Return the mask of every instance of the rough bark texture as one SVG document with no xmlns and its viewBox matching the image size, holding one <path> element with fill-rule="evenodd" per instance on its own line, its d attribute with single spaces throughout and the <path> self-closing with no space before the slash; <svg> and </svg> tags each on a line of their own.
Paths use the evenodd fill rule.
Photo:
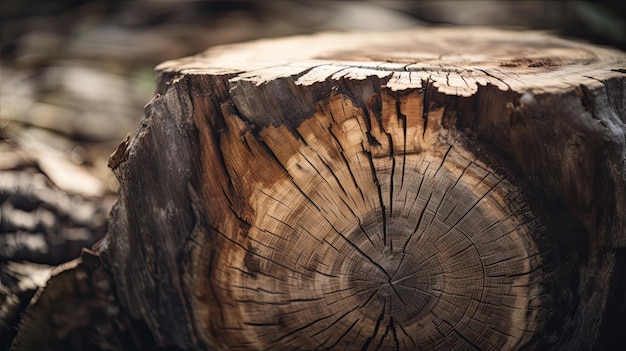
<svg viewBox="0 0 626 351">
<path fill-rule="evenodd" d="M 552 37 L 544 33 L 485 29 L 419 29 L 412 31 L 376 33 L 330 33 L 217 47 L 199 55 L 159 65 L 159 88 L 136 135 L 115 151 L 110 163 L 120 183 L 119 199 L 111 214 L 108 235 L 98 250 L 112 276 L 120 303 L 132 317 L 145 323 L 159 345 L 186 349 L 247 350 L 379 349 L 384 350 L 542 350 L 601 349 L 620 339 L 624 315 L 626 223 L 626 54 L 616 51 Z"/>
</svg>

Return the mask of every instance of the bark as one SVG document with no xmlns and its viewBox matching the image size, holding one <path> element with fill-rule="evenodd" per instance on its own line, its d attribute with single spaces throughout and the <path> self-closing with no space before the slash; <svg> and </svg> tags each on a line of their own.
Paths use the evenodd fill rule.
<svg viewBox="0 0 626 351">
<path fill-rule="evenodd" d="M 131 318 L 147 325 L 157 346 L 187 349 L 231 350 L 393 349 L 398 350 L 544 350 L 599 349 L 619 340 L 622 329 L 614 324 L 624 317 L 626 222 L 626 54 L 610 49 L 557 38 L 544 33 L 471 28 L 418 29 L 410 31 L 374 33 L 329 33 L 216 47 L 198 55 L 158 65 L 159 86 L 136 135 L 117 149 L 109 162 L 120 183 L 119 199 L 111 214 L 108 233 L 98 250 L 116 288 L 116 298 Z"/>
</svg>

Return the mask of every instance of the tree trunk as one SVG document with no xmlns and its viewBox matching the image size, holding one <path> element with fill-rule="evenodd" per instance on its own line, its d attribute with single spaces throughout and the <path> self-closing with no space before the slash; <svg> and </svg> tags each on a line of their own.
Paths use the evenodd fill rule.
<svg viewBox="0 0 626 351">
<path fill-rule="evenodd" d="M 136 135 L 118 148 L 109 161 L 120 183 L 119 199 L 111 214 L 108 233 L 98 250 L 112 279 L 121 307 L 150 330 L 157 346 L 212 350 L 581 350 L 604 349 L 624 334 L 626 279 L 626 54 L 611 49 L 560 39 L 543 33 L 472 28 L 418 29 L 410 31 L 373 33 L 327 33 L 217 47 L 199 55 L 160 64 L 158 90 Z"/>
</svg>

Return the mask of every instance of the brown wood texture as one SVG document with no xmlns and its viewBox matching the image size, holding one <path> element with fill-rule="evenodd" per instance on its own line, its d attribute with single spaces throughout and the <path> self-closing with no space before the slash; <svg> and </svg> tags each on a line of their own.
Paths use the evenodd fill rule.
<svg viewBox="0 0 626 351">
<path fill-rule="evenodd" d="M 146 323 L 158 345 L 217 350 L 469 350 L 596 349 L 618 336 L 614 323 L 624 316 L 624 248 L 626 244 L 626 54 L 615 50 L 557 38 L 545 33 L 474 28 L 421 28 L 411 31 L 371 33 L 326 33 L 216 47 L 198 55 L 159 65 L 159 87 L 135 136 L 115 152 L 114 171 L 120 183 L 119 201 L 112 211 L 108 235 L 99 250 L 113 278 L 121 304 L 133 317 Z"/>
</svg>

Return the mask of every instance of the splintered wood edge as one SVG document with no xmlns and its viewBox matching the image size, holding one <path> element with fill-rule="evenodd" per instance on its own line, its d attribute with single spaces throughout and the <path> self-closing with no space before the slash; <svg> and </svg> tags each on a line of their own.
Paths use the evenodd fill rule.
<svg viewBox="0 0 626 351">
<path fill-rule="evenodd" d="M 556 37 L 542 31 L 452 27 L 448 28 L 427 28 L 390 32 L 331 32 L 277 39 L 270 39 L 214 47 L 198 55 L 162 63 L 156 67 L 157 71 L 191 74 L 235 74 L 231 81 L 246 80 L 259 84 L 283 77 L 297 77 L 296 84 L 309 85 L 329 79 L 337 80 L 342 78 L 363 79 L 369 76 L 377 76 L 386 80 L 386 86 L 394 91 L 422 87 L 424 81 L 430 81 L 443 93 L 450 95 L 472 96 L 480 87 L 490 84 L 504 90 L 543 92 L 555 91 L 574 86 L 599 84 L 600 80 L 625 76 L 626 54 L 620 51 Z"/>
</svg>

